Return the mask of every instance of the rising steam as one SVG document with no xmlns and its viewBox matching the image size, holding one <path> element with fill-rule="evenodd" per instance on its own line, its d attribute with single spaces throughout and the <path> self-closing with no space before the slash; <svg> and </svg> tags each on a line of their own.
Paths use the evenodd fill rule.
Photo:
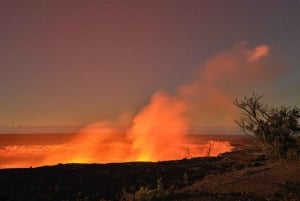
<svg viewBox="0 0 300 201">
<path fill-rule="evenodd" d="M 188 134 L 191 125 L 202 126 L 233 126 L 233 120 L 236 113 L 232 103 L 235 97 L 240 97 L 244 92 L 255 91 L 256 88 L 262 85 L 275 75 L 273 70 L 263 64 L 263 58 L 269 55 L 269 47 L 265 45 L 258 46 L 253 49 L 246 48 L 246 44 L 239 44 L 230 50 L 221 53 L 209 60 L 201 66 L 194 80 L 179 87 L 174 95 L 163 91 L 159 91 L 154 94 L 148 104 L 134 117 L 130 126 L 124 131 L 118 123 L 108 122 L 102 122 L 89 125 L 81 131 L 68 143 L 47 151 L 43 156 L 43 159 L 31 165 L 39 165 L 76 162 L 84 163 L 99 162 L 151 161 L 169 160 L 205 156 L 215 156 L 224 152 L 231 151 L 233 147 L 226 141 L 211 141 L 204 144 L 200 144 L 190 143 Z"/>
</svg>

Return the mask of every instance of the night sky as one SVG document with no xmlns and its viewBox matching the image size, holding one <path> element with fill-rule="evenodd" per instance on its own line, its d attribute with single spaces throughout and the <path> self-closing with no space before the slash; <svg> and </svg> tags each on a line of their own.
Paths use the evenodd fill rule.
<svg viewBox="0 0 300 201">
<path fill-rule="evenodd" d="M 269 65 L 280 66 L 280 75 L 274 81 L 260 89 L 258 88 L 238 94 L 242 96 L 251 94 L 252 90 L 265 94 L 266 100 L 279 104 L 300 105 L 300 0 L 250 0 L 223 0 L 216 1 L 206 0 L 118 0 L 94 0 L 35 0 L 1 0 L 0 6 L 0 125 L 2 129 L 15 127 L 80 126 L 105 119 L 116 119 L 121 114 L 132 116 L 147 103 L 155 91 L 163 90 L 171 94 L 175 92 L 179 86 L 192 80 L 207 60 L 239 43 L 246 42 L 250 49 L 259 45 L 266 45 L 271 49 L 267 61 Z"/>
</svg>

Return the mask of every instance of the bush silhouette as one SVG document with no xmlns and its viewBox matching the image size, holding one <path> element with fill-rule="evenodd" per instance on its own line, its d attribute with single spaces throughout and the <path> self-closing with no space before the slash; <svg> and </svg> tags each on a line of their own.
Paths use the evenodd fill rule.
<svg viewBox="0 0 300 201">
<path fill-rule="evenodd" d="M 268 156 L 272 158 L 286 158 L 293 159 L 299 157 L 299 145 L 296 140 L 299 134 L 300 129 L 299 125 L 300 111 L 297 107 L 283 106 L 277 108 L 266 105 L 261 103 L 262 95 L 256 94 L 252 94 L 252 97 L 244 97 L 243 99 L 234 101 L 234 105 L 238 107 L 241 111 L 241 116 L 239 120 L 236 120 L 237 125 L 248 135 L 256 137 L 263 146 L 263 148 Z"/>
</svg>

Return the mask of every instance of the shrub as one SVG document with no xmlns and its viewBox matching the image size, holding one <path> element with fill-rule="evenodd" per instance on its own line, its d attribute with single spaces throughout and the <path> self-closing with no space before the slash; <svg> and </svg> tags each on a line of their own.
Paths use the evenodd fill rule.
<svg viewBox="0 0 300 201">
<path fill-rule="evenodd" d="M 126 201 L 161 201 L 167 199 L 170 194 L 169 190 L 163 189 L 163 185 L 161 179 L 158 179 L 157 182 L 157 187 L 153 189 L 150 189 L 146 187 L 140 187 L 140 189 L 134 193 L 129 193 L 123 190 L 122 192 L 121 199 L 121 200 Z"/>
<path fill-rule="evenodd" d="M 270 107 L 266 105 L 261 103 L 262 96 L 257 94 L 253 94 L 251 98 L 245 97 L 241 100 L 235 100 L 234 103 L 242 112 L 239 120 L 236 120 L 237 125 L 248 135 L 254 136 L 262 144 L 265 151 L 268 156 L 274 158 L 295 158 L 298 152 L 299 148 L 299 144 L 297 144 L 296 138 L 299 134 L 300 129 L 299 125 L 300 111 L 297 107 L 290 107 L 282 106 L 278 108 Z"/>
</svg>

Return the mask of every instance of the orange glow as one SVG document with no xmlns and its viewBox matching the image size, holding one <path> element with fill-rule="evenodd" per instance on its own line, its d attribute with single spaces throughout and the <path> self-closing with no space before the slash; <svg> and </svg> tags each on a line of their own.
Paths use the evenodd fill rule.
<svg viewBox="0 0 300 201">
<path fill-rule="evenodd" d="M 102 122 L 90 125 L 83 129 L 72 139 L 67 143 L 59 145 L 53 145 L 38 146 L 34 145 L 20 146 L 8 146 L 0 150 L 0 158 L 4 159 L 2 164 L 0 164 L 0 168 L 13 167 L 23 167 L 47 165 L 52 165 L 60 163 L 100 163 L 117 162 L 140 161 L 154 161 L 171 160 L 196 157 L 211 156 L 216 156 L 221 153 L 231 151 L 233 147 L 226 141 L 210 141 L 205 144 L 192 144 L 188 139 L 188 122 L 186 116 L 186 106 L 184 102 L 168 95 L 162 92 L 158 92 L 153 96 L 151 101 L 133 120 L 132 126 L 125 132 L 118 129 L 118 125 L 108 122 Z"/>
<path fill-rule="evenodd" d="M 5 146 L 0 149 L 0 157 L 1 159 L 0 168 L 9 168 L 32 167 L 47 165 L 54 165 L 60 163 L 101 163 L 118 162 L 141 161 L 152 161 L 173 160 L 187 158 L 197 157 L 216 156 L 222 153 L 231 151 L 233 147 L 226 141 L 210 141 L 204 144 L 178 143 L 176 145 L 171 145 L 170 148 L 166 145 L 162 147 L 156 147 L 157 150 L 150 153 L 145 151 L 139 152 L 133 149 L 132 144 L 126 142 L 97 144 L 97 149 L 93 146 L 88 146 L 87 143 L 77 144 L 47 145 L 31 145 Z M 81 153 L 77 151 L 81 149 Z M 83 135 L 81 140 L 84 140 Z M 162 153 L 159 152 L 159 148 Z"/>
</svg>

